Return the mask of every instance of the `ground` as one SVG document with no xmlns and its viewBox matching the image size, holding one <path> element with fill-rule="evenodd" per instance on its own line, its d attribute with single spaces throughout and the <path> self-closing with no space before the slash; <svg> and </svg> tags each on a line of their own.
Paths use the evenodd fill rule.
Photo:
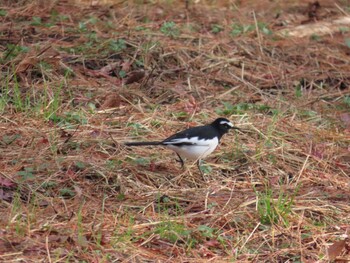
<svg viewBox="0 0 350 263">
<path fill-rule="evenodd" d="M 0 3 L 0 57 L 1 61 L 0 132 L 0 262 L 304 262 L 348 262 L 350 258 L 349 232 L 350 228 L 350 46 L 349 1 L 89 1 L 4 1 Z M 189 163 L 182 169 L 171 151 L 155 147 L 128 148 L 122 145 L 127 141 L 161 140 L 185 128 L 208 123 L 220 116 L 227 118 L 242 129 L 224 136 L 219 147 L 203 164 L 204 176 L 200 175 L 195 164 Z"/>
</svg>

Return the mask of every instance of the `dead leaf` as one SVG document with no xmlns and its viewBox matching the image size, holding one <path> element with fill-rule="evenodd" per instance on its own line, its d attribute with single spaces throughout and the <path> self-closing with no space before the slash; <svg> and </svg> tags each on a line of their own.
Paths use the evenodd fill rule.
<svg viewBox="0 0 350 263">
<path fill-rule="evenodd" d="M 124 83 L 125 85 L 140 81 L 140 80 L 144 78 L 145 74 L 145 71 L 134 71 L 129 73 L 126 79 L 124 79 Z"/>
<path fill-rule="evenodd" d="M 15 71 L 17 74 L 22 73 L 26 71 L 30 68 L 37 64 L 39 60 L 38 58 L 34 57 L 28 57 L 24 59 L 23 59 L 18 65 Z"/>
<path fill-rule="evenodd" d="M 326 155 L 326 145 L 324 144 L 315 144 L 317 145 L 313 145 L 311 149 L 311 155 L 316 157 L 320 159 L 324 159 L 324 158 Z"/>
<path fill-rule="evenodd" d="M 44 144 L 48 144 L 49 142 L 48 138 L 44 137 L 42 137 L 42 140 L 41 138 L 40 143 Z"/>
<path fill-rule="evenodd" d="M 317 19 L 318 13 L 317 15 L 319 8 L 320 10 L 321 6 L 319 2 L 317 1 L 316 1 L 312 3 L 309 3 L 307 12 L 308 14 L 308 16 L 309 20 L 313 20 Z"/>
<path fill-rule="evenodd" d="M 189 95 L 189 98 L 188 102 L 185 102 L 184 108 L 187 113 L 189 114 L 193 114 L 197 111 L 198 107 L 198 106 L 195 99 L 192 95 Z"/>
<path fill-rule="evenodd" d="M 49 235 L 48 238 L 49 243 L 53 243 L 55 242 L 59 243 L 63 243 L 67 241 L 69 237 L 70 236 L 60 235 Z"/>
<path fill-rule="evenodd" d="M 80 246 L 83 247 L 87 247 L 89 243 L 87 238 L 86 237 L 86 236 L 80 234 L 75 238 L 74 239 L 75 243 Z"/>
<path fill-rule="evenodd" d="M 103 78 L 110 78 L 110 75 L 109 77 L 108 73 L 101 71 L 103 70 L 98 70 L 84 69 L 84 73 L 89 76 L 98 78 L 102 77 Z"/>
<path fill-rule="evenodd" d="M 39 207 L 43 208 L 48 206 L 49 204 L 50 203 L 46 200 L 40 200 L 39 203 Z"/>
<path fill-rule="evenodd" d="M 205 258 L 211 258 L 215 256 L 215 254 L 210 250 L 203 246 L 199 249 L 199 251 L 200 255 Z"/>
<path fill-rule="evenodd" d="M 329 260 L 333 260 L 340 256 L 342 252 L 345 247 L 345 240 L 339 240 L 341 241 L 337 241 L 330 246 L 327 251 L 328 253 L 328 258 Z"/>
<path fill-rule="evenodd" d="M 118 85 L 122 82 L 120 80 L 114 77 L 110 76 L 106 73 L 101 71 L 102 70 L 96 70 L 84 69 L 83 73 L 88 76 L 90 76 L 96 78 L 104 78 L 108 80 L 112 83 L 116 85 Z"/>
<path fill-rule="evenodd" d="M 66 174 L 69 178 L 74 180 L 78 175 L 76 172 L 69 168 L 66 172 Z"/>
<path fill-rule="evenodd" d="M 121 66 L 122 66 L 122 71 L 127 72 L 129 72 L 131 67 L 131 63 L 128 61 L 124 61 L 126 62 L 123 62 Z"/>
<path fill-rule="evenodd" d="M 9 241 L 5 239 L 0 239 L 0 253 L 8 253 L 14 251 L 15 251 L 15 249 L 14 244 L 13 244 Z"/>
<path fill-rule="evenodd" d="M 205 242 L 204 244 L 206 247 L 210 247 L 219 248 L 220 246 L 220 244 L 218 240 L 212 239 L 210 240 Z"/>
<path fill-rule="evenodd" d="M 115 63 L 111 63 L 100 69 L 100 72 L 104 73 L 102 74 L 107 74 L 107 75 L 121 65 L 120 64 L 119 62 L 113 62 Z"/>
<path fill-rule="evenodd" d="M 349 130 L 350 128 L 350 114 L 348 113 L 344 113 L 340 114 L 340 119 L 345 125 Z"/>
<path fill-rule="evenodd" d="M 171 85 L 170 89 L 174 92 L 178 94 L 182 97 L 186 96 L 186 95 L 188 91 L 187 92 L 187 87 L 184 87 L 186 86 L 179 84 L 175 84 L 177 85 Z"/>
<path fill-rule="evenodd" d="M 15 183 L 10 180 L 6 178 L 0 178 L 0 186 L 8 188 L 12 188 L 16 186 L 16 183 Z"/>
<path fill-rule="evenodd" d="M 114 108 L 119 107 L 121 103 L 121 99 L 119 95 L 116 93 L 110 93 L 105 96 L 105 100 L 101 106 L 100 108 L 103 109 Z"/>
<path fill-rule="evenodd" d="M 81 197 L 82 195 L 82 190 L 79 186 L 75 185 L 73 186 L 76 193 L 78 197 Z"/>
<path fill-rule="evenodd" d="M 350 238 L 346 238 L 345 240 L 345 244 L 346 254 L 350 254 Z"/>
<path fill-rule="evenodd" d="M 13 198 L 13 192 L 8 190 L 6 192 L 4 189 L 0 189 L 0 200 L 7 201 L 7 202 L 11 202 Z"/>
<path fill-rule="evenodd" d="M 280 176 L 271 176 L 273 177 L 269 177 L 269 181 L 270 185 L 275 186 L 279 185 Z"/>
<path fill-rule="evenodd" d="M 281 31 L 277 32 L 277 35 L 279 35 L 283 36 L 288 35 L 289 38 L 295 38 L 293 37 L 302 38 L 308 37 L 314 35 L 322 36 L 328 34 L 333 34 L 340 31 L 341 26 L 348 26 L 350 23 L 350 17 L 346 16 L 343 17 L 340 17 L 336 19 L 332 19 L 331 21 L 319 21 L 315 23 L 304 24 L 302 24 L 306 22 L 301 21 L 302 25 L 297 26 L 293 28 L 282 29 Z"/>
<path fill-rule="evenodd" d="M 150 164 L 150 171 L 154 172 L 156 170 L 156 166 L 154 161 L 151 161 Z"/>
</svg>

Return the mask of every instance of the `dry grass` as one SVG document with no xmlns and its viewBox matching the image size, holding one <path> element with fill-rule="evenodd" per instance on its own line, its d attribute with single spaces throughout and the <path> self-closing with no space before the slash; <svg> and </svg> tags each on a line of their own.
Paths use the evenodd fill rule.
<svg viewBox="0 0 350 263">
<path fill-rule="evenodd" d="M 331 21 L 347 14 L 350 5 L 344 1 L 320 1 L 320 7 L 301 1 L 245 1 L 235 4 L 222 1 L 213 5 L 208 2 L 175 4 L 168 1 L 144 4 L 122 2 L 109 6 L 72 3 L 65 1 L 5 1 L 0 8 L 1 97 L 0 104 L 0 262 L 7 262 L 251 262 L 298 262 L 349 261 L 350 197 L 350 104 L 349 27 L 344 27 L 330 35 L 303 37 L 283 37 L 276 33 L 297 26 Z M 220 147 L 206 161 L 205 177 L 199 175 L 195 166 L 188 164 L 185 170 L 181 170 L 172 153 L 160 148 L 124 148 L 122 142 L 133 140 L 155 140 L 164 138 L 183 128 L 209 122 L 219 116 L 226 116 L 245 131 L 224 136 Z"/>
</svg>

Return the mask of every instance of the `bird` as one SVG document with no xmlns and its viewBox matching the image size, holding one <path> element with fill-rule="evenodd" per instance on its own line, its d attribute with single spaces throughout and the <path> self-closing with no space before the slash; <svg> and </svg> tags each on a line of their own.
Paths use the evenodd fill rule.
<svg viewBox="0 0 350 263">
<path fill-rule="evenodd" d="M 188 159 L 197 162 L 197 166 L 201 174 L 203 174 L 200 165 L 201 160 L 203 159 L 213 152 L 217 147 L 223 135 L 227 133 L 232 129 L 236 129 L 240 130 L 239 128 L 234 126 L 228 119 L 220 117 L 209 124 L 200 126 L 192 127 L 179 132 L 161 141 L 152 141 L 130 142 L 123 143 L 126 146 L 163 146 L 172 150 L 176 153 L 179 158 L 178 162 L 180 162 L 183 169 L 184 165 L 184 159 Z"/>
</svg>

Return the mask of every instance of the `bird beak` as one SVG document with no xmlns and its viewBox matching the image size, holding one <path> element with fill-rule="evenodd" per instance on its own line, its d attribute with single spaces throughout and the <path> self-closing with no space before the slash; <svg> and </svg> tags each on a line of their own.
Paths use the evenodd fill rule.
<svg viewBox="0 0 350 263">
<path fill-rule="evenodd" d="M 235 126 L 232 126 L 231 129 L 233 129 L 237 130 L 242 131 L 241 129 Z"/>
</svg>

